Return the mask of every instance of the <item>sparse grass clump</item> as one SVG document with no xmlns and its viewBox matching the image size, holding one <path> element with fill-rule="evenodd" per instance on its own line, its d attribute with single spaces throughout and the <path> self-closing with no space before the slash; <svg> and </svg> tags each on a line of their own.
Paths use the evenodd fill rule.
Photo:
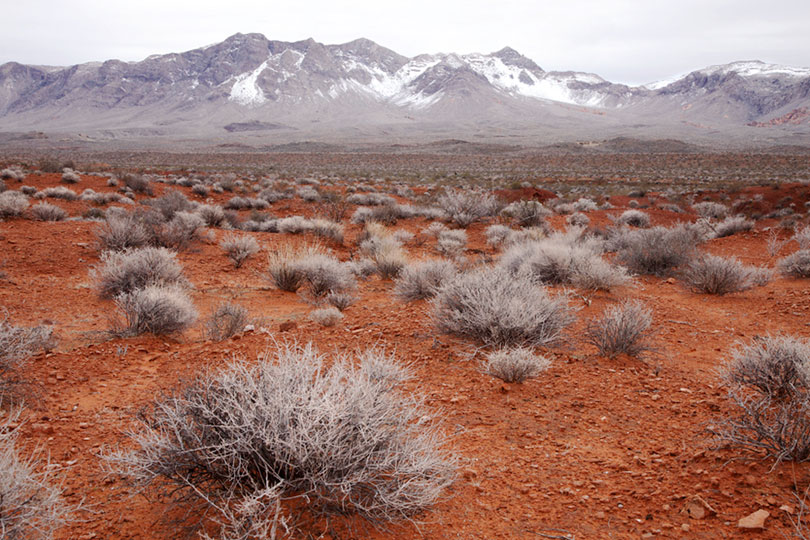
<svg viewBox="0 0 810 540">
<path fill-rule="evenodd" d="M 248 323 L 248 311 L 243 307 L 230 303 L 226 302 L 219 305 L 206 321 L 204 326 L 205 336 L 212 341 L 222 341 L 231 337 L 243 331 Z"/>
<path fill-rule="evenodd" d="M 31 212 L 35 219 L 39 221 L 61 221 L 67 218 L 67 212 L 58 206 L 49 203 L 41 202 L 32 207 Z"/>
<path fill-rule="evenodd" d="M 692 205 L 692 209 L 701 217 L 707 219 L 724 219 L 728 213 L 728 209 L 725 205 L 718 203 L 706 201 L 707 202 L 702 202 Z"/>
<path fill-rule="evenodd" d="M 80 178 L 78 174 L 72 170 L 66 169 L 63 173 L 61 177 L 61 182 L 68 184 L 75 184 L 80 182 Z"/>
<path fill-rule="evenodd" d="M 532 279 L 524 274 L 514 275 L 501 268 L 487 268 L 456 276 L 444 284 L 432 301 L 432 317 L 435 325 L 440 332 L 456 335 L 495 347 L 551 345 L 561 341 L 563 330 L 574 321 L 573 311 L 564 296 L 552 297 Z"/>
<path fill-rule="evenodd" d="M 796 278 L 805 278 L 810 277 L 810 249 L 800 249 L 792 254 L 781 259 L 777 263 L 777 267 L 783 275 Z"/>
<path fill-rule="evenodd" d="M 176 254 L 165 248 L 146 247 L 115 251 L 108 251 L 101 254 L 102 267 L 92 272 L 96 280 L 100 295 L 104 298 L 110 298 L 149 286 L 165 286 L 184 287 L 189 285 L 183 275 L 182 267 L 176 259 Z"/>
<path fill-rule="evenodd" d="M 466 232 L 462 229 L 457 229 L 455 230 L 446 230 L 439 233 L 436 247 L 438 252 L 442 255 L 448 257 L 457 257 L 466 249 L 467 237 Z"/>
<path fill-rule="evenodd" d="M 742 232 L 746 232 L 752 230 L 754 226 L 754 222 L 742 216 L 730 216 L 725 219 L 714 227 L 716 237 L 721 238 L 733 235 Z"/>
<path fill-rule="evenodd" d="M 515 225 L 522 227 L 532 227 L 544 224 L 546 219 L 552 212 L 541 203 L 537 201 L 527 200 L 523 201 L 517 201 L 510 204 L 501 210 L 501 214 L 512 219 Z"/>
<path fill-rule="evenodd" d="M 365 351 L 355 358 L 340 357 L 329 362 L 311 346 L 282 345 L 274 356 L 268 354 L 255 361 L 236 360 L 221 369 L 207 371 L 172 394 L 157 401 L 131 434 L 135 450 L 110 453 L 107 458 L 139 486 L 149 486 L 185 505 L 194 500 L 206 509 L 201 516 L 210 516 L 222 525 L 221 536 L 229 538 L 273 538 L 276 531 L 297 536 L 322 535 L 334 520 L 359 518 L 378 527 L 404 520 L 412 520 L 435 503 L 454 479 L 456 459 L 445 449 L 445 438 L 419 398 L 401 392 L 398 384 L 406 375 L 391 356 L 379 350 Z"/>
<path fill-rule="evenodd" d="M 483 371 L 488 374 L 499 378 L 509 383 L 519 383 L 536 376 L 550 366 L 549 360 L 542 356 L 538 356 L 531 348 L 521 347 L 499 349 L 489 353 L 483 366 Z"/>
<path fill-rule="evenodd" d="M 121 215 L 117 214 L 108 215 L 105 223 L 99 226 L 96 230 L 96 237 L 101 250 L 118 251 L 130 248 L 137 248 L 145 246 L 149 244 L 151 239 L 150 233 L 142 221 L 135 214 L 125 213 Z"/>
<path fill-rule="evenodd" d="M 71 510 L 62 500 L 62 491 L 46 467 L 45 472 L 36 472 L 41 468 L 35 457 L 22 457 L 18 446 L 19 430 L 11 428 L 10 423 L 17 418 L 13 414 L 0 424 L 0 537 L 6 540 L 51 540 L 59 529 L 69 520 Z"/>
<path fill-rule="evenodd" d="M 395 281 L 394 295 L 405 301 L 414 301 L 433 297 L 442 285 L 457 274 L 457 270 L 454 264 L 445 260 L 431 260 L 408 265 L 404 268 Z"/>
<path fill-rule="evenodd" d="M 734 257 L 726 258 L 705 254 L 691 260 L 683 269 L 681 276 L 685 284 L 694 292 L 718 295 L 723 295 L 748 290 L 756 284 L 755 279 L 758 273 L 757 269 L 744 265 Z"/>
<path fill-rule="evenodd" d="M 489 192 L 465 190 L 446 190 L 437 200 L 437 206 L 445 211 L 451 221 L 461 227 L 465 227 L 485 217 L 494 215 L 498 212 L 500 205 L 495 197 Z"/>
<path fill-rule="evenodd" d="M 193 324 L 197 318 L 197 312 L 191 301 L 182 289 L 174 287 L 149 286 L 119 295 L 115 299 L 116 306 L 124 313 L 125 323 L 114 330 L 120 335 L 129 336 L 151 333 L 157 335 L 164 335 L 182 332 Z"/>
<path fill-rule="evenodd" d="M 589 322 L 585 332 L 585 340 L 592 345 L 596 346 L 600 355 L 613 358 L 620 354 L 638 357 L 650 349 L 652 314 L 651 310 L 643 305 L 640 301 L 628 300 L 619 305 L 608 307 L 604 312 L 602 316 Z"/>
<path fill-rule="evenodd" d="M 729 395 L 738 410 L 732 418 L 720 419 L 711 430 L 720 442 L 765 455 L 779 462 L 785 460 L 802 462 L 810 460 L 810 371 L 810 347 L 806 340 L 789 337 L 756 337 L 753 342 L 736 350 L 731 361 L 723 368 L 722 375 L 729 388 Z"/>
<path fill-rule="evenodd" d="M 239 235 L 231 234 L 225 236 L 220 244 L 220 246 L 234 265 L 235 268 L 240 268 L 244 261 L 259 251 L 259 244 L 251 235 Z"/>
</svg>

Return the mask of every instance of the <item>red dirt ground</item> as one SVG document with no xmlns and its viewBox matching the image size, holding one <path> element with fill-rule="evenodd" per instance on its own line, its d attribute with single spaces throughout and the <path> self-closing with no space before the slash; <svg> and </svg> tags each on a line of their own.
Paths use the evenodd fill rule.
<svg viewBox="0 0 810 540">
<path fill-rule="evenodd" d="M 140 337 L 114 340 L 102 335 L 115 311 L 111 301 L 98 299 L 88 272 L 99 260 L 93 233 L 97 223 L 78 221 L 48 223 L 16 219 L 0 223 L 0 261 L 7 278 L 0 281 L 0 301 L 16 325 L 52 324 L 61 341 L 55 350 L 34 357 L 28 376 L 38 393 L 21 428 L 27 449 L 40 448 L 49 455 L 52 468 L 62 471 L 67 501 L 82 502 L 87 511 L 57 535 L 61 539 L 144 539 L 176 537 L 157 523 L 164 509 L 105 472 L 98 455 L 105 447 L 122 443 L 134 412 L 202 366 L 222 364 L 235 355 L 254 357 L 283 339 L 312 340 L 324 351 L 348 351 L 381 342 L 414 368 L 415 377 L 407 388 L 424 394 L 428 405 L 439 411 L 463 462 L 457 483 L 418 529 L 407 525 L 373 537 L 394 539 L 653 538 L 729 538 L 743 536 L 736 521 L 761 507 L 771 513 L 764 530 L 743 533 L 752 538 L 791 537 L 798 504 L 793 490 L 803 491 L 810 481 L 807 465 L 743 460 L 739 449 L 713 448 L 705 428 L 732 410 L 715 372 L 739 341 L 772 332 L 807 337 L 810 295 L 805 281 L 776 277 L 769 285 L 724 297 L 693 294 L 674 281 L 643 276 L 615 293 L 573 298 L 580 309 L 569 347 L 549 351 L 551 369 L 522 384 L 506 384 L 479 371 L 470 344 L 434 333 L 427 302 L 403 303 L 392 297 L 392 283 L 373 278 L 360 284 L 359 299 L 336 327 L 323 328 L 306 318 L 312 307 L 297 295 L 274 290 L 263 277 L 265 254 L 257 255 L 236 271 L 213 240 L 179 255 L 202 321 L 221 300 L 234 300 L 263 320 L 256 330 L 220 343 L 204 341 L 199 325 L 178 338 Z M 628 358 L 607 360 L 576 338 L 588 319 L 625 297 L 642 299 L 654 310 L 658 353 L 644 361 Z M 709 242 L 710 252 L 738 256 L 745 263 L 774 266 L 765 246 L 771 221 L 759 221 L 755 231 Z M 470 251 L 486 257 L 496 254 L 484 241 L 482 223 L 468 229 Z M 593 225 L 603 225 L 626 208 L 628 198 L 614 197 L 615 210 L 590 212 Z M 277 215 L 312 213 L 299 199 L 274 204 L 270 210 Z M 704 499 L 716 512 L 694 520 L 684 510 L 695 496 Z M 266 252 L 290 238 L 279 234 L 253 233 Z M 652 209 L 653 224 L 666 224 L 695 217 Z M 75 190 L 109 191 L 103 178 L 85 176 Z M 29 175 L 24 183 L 40 188 L 58 184 L 58 175 Z M 781 186 L 779 196 L 793 195 L 799 205 L 807 196 L 807 187 Z M 49 199 L 77 217 L 88 204 Z M 396 225 L 418 234 L 427 221 L 414 218 Z M 746 195 L 763 192 L 768 205 L 776 199 L 767 187 L 743 191 Z M 349 225 L 346 244 L 351 246 L 360 229 Z M 414 255 L 431 248 L 432 240 L 422 247 L 408 246 Z M 334 248 L 340 259 L 349 258 L 347 247 Z M 280 323 L 295 321 L 293 330 L 280 332 Z M 214 195 L 219 204 L 234 195 Z M 788 243 L 782 255 L 797 248 Z"/>
</svg>

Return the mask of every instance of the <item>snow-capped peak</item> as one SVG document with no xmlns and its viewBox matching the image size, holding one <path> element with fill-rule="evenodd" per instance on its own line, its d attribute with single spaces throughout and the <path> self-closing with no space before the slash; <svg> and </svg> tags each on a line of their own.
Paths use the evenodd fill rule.
<svg viewBox="0 0 810 540">
<path fill-rule="evenodd" d="M 743 77 L 764 76 L 775 76 L 806 77 L 810 76 L 810 68 L 805 68 L 771 64 L 760 61 L 740 61 L 727 64 L 710 66 L 701 71 L 708 74 L 722 74 L 735 73 Z"/>
</svg>

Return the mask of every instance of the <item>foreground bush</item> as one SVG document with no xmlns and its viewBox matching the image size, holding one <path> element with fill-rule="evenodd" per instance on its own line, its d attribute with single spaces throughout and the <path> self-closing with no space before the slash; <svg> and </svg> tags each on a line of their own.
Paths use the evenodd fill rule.
<svg viewBox="0 0 810 540">
<path fill-rule="evenodd" d="M 124 313 L 126 321 L 124 325 L 116 329 L 117 333 L 128 336 L 150 333 L 157 335 L 162 335 L 182 332 L 194 323 L 197 318 L 197 312 L 188 296 L 180 289 L 176 288 L 155 286 L 150 286 L 119 295 L 115 299 L 116 306 Z"/>
<path fill-rule="evenodd" d="M 533 349 L 522 347 L 499 349 L 489 353 L 483 366 L 484 372 L 510 383 L 517 382 L 519 383 L 536 376 L 549 367 L 550 363 L 545 357 L 536 355 Z"/>
<path fill-rule="evenodd" d="M 62 500 L 62 490 L 52 482 L 52 478 L 47 472 L 41 473 L 36 472 L 38 465 L 34 459 L 21 457 L 17 444 L 19 432 L 10 428 L 9 421 L 0 422 L 0 538 L 10 540 L 49 540 L 53 538 L 57 530 L 65 524 L 69 516 L 69 510 Z"/>
<path fill-rule="evenodd" d="M 259 244 L 252 236 L 246 235 L 240 235 L 231 234 L 225 236 L 221 242 L 220 246 L 234 265 L 235 268 L 240 268 L 245 260 L 259 251 Z"/>
<path fill-rule="evenodd" d="M 633 272 L 640 274 L 649 274 L 661 276 L 669 274 L 673 270 L 690 260 L 700 239 L 697 232 L 692 229 L 682 226 L 669 229 L 664 227 L 654 227 L 649 229 L 635 230 L 627 230 L 617 233 L 620 237 L 610 240 L 620 246 L 616 260 Z"/>
<path fill-rule="evenodd" d="M 16 191 L 5 191 L 0 193 L 0 219 L 4 219 L 12 217 L 18 217 L 29 207 L 28 197 L 21 193 Z"/>
<path fill-rule="evenodd" d="M 42 202 L 32 207 L 31 211 L 34 218 L 40 221 L 61 221 L 67 218 L 68 216 L 67 212 L 61 208 L 55 205 L 43 202 Z"/>
<path fill-rule="evenodd" d="M 24 378 L 23 369 L 29 357 L 39 351 L 48 347 L 52 344 L 52 332 L 50 328 L 43 326 L 29 328 L 13 326 L 9 321 L 7 313 L 3 310 L 0 314 L 0 407 L 4 406 L 18 397 L 18 392 L 24 384 Z"/>
<path fill-rule="evenodd" d="M 620 354 L 638 357 L 650 349 L 652 314 L 651 310 L 638 301 L 630 300 L 617 306 L 607 307 L 602 316 L 588 323 L 585 333 L 585 341 L 596 346 L 600 355 L 613 358 Z"/>
<path fill-rule="evenodd" d="M 182 266 L 177 262 L 175 253 L 163 248 L 148 247 L 114 252 L 104 252 L 101 257 L 102 267 L 91 272 L 96 280 L 100 295 L 105 298 L 109 298 L 149 286 L 171 286 L 186 287 L 188 283 L 183 276 Z"/>
<path fill-rule="evenodd" d="M 99 246 L 101 250 L 108 250 L 115 251 L 146 246 L 150 243 L 151 236 L 144 223 L 133 214 L 126 213 L 122 215 L 116 214 L 108 215 L 106 222 L 97 228 L 96 235 Z"/>
<path fill-rule="evenodd" d="M 777 262 L 777 266 L 782 274 L 789 277 L 802 278 L 810 277 L 810 249 L 802 249 L 790 255 L 781 259 Z"/>
<path fill-rule="evenodd" d="M 810 460 L 810 345 L 807 341 L 789 337 L 761 337 L 755 339 L 751 344 L 738 348 L 723 371 L 723 377 L 729 388 L 729 395 L 737 409 L 734 418 L 719 420 L 711 430 L 717 437 L 719 441 L 748 450 L 765 454 L 779 462 L 785 460 L 801 462 Z"/>
<path fill-rule="evenodd" d="M 358 516 L 379 527 L 393 522 L 412 519 L 435 503 L 454 478 L 455 460 L 444 447 L 443 436 L 418 399 L 399 392 L 398 384 L 405 374 L 392 357 L 376 349 L 362 353 L 355 359 L 338 357 L 331 363 L 311 346 L 283 345 L 273 358 L 267 354 L 257 362 L 238 360 L 218 370 L 206 371 L 177 392 L 156 402 L 132 435 L 136 450 L 112 453 L 108 458 L 140 486 L 151 486 L 181 503 L 196 502 L 201 508 L 200 525 L 208 513 L 223 526 L 222 535 L 228 538 L 274 538 L 286 534 L 319 535 L 312 527 L 329 528 L 329 521 Z"/>
<path fill-rule="evenodd" d="M 414 301 L 433 297 L 438 291 L 442 284 L 456 275 L 457 270 L 454 264 L 445 260 L 430 260 L 409 265 L 404 268 L 395 281 L 394 295 L 405 301 Z"/>
<path fill-rule="evenodd" d="M 502 347 L 529 345 L 534 346 L 553 345 L 561 340 L 563 330 L 574 321 L 573 311 L 563 296 L 551 297 L 545 290 L 524 274 L 513 275 L 501 268 L 488 268 L 460 275 L 445 283 L 432 301 L 434 323 L 439 331 L 474 340 L 489 346 Z"/>
<path fill-rule="evenodd" d="M 690 261 L 683 270 L 681 276 L 685 284 L 694 292 L 709 294 L 721 295 L 748 290 L 756 285 L 760 279 L 765 279 L 765 274 L 756 268 L 744 265 L 734 257 L 726 258 L 705 254 Z"/>
</svg>

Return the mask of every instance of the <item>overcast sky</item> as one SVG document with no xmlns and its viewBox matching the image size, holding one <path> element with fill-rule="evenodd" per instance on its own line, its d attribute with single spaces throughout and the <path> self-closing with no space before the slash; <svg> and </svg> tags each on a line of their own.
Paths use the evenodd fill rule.
<svg viewBox="0 0 810 540">
<path fill-rule="evenodd" d="M 8 0 L 2 10 L 3 33 L 0 37 L 0 64 L 9 61 L 46 65 L 64 65 L 115 58 L 128 61 L 140 60 L 151 54 L 183 51 L 222 41 L 236 32 L 259 32 L 274 40 L 295 41 L 311 37 L 326 44 L 343 43 L 363 36 L 406 56 L 440 52 L 491 52 L 508 45 L 534 60 L 543 69 L 595 72 L 611 81 L 635 84 L 650 82 L 715 64 L 754 59 L 810 68 L 810 0 L 568 0 L 546 1 L 513 0 L 487 1 L 410 0 L 406 2 L 377 0 L 261 0 L 139 0 L 124 2 L 113 0 Z"/>
</svg>

